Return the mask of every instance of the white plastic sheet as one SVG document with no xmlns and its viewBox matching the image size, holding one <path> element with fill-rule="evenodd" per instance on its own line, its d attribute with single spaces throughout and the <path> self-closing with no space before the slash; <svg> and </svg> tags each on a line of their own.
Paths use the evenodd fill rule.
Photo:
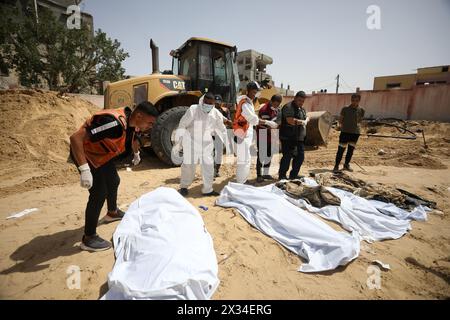
<svg viewBox="0 0 450 320">
<path fill-rule="evenodd" d="M 197 210 L 175 190 L 170 188 L 161 187 L 142 196 L 131 204 L 124 217 L 117 228 L 113 237 L 116 262 L 108 277 L 109 292 L 102 299 L 209 299 L 218 287 L 219 282 L 217 261 L 211 236 L 206 230 L 201 216 Z"/>
<path fill-rule="evenodd" d="M 413 219 L 422 221 L 426 220 L 428 208 L 420 206 L 409 212 L 403 209 L 397 207 L 393 204 L 374 200 L 368 200 L 343 190 L 330 187 L 326 188 L 341 199 L 341 206 L 326 206 L 322 208 L 317 208 L 310 205 L 302 199 L 294 199 L 285 195 L 286 198 L 300 208 L 308 210 L 310 212 L 315 213 L 326 219 L 337 222 L 345 229 L 349 231 L 356 231 L 365 240 L 369 242 L 390 239 L 398 239 L 411 229 L 410 220 Z M 307 185 L 317 185 L 314 180 L 308 178 L 304 179 Z M 273 185 L 273 192 L 281 195 L 285 193 Z"/>
<path fill-rule="evenodd" d="M 229 183 L 222 191 L 216 202 L 219 206 L 236 208 L 240 213 L 251 225 L 272 238 L 293 252 L 306 259 L 307 263 L 301 265 L 298 271 L 307 272 L 318 272 L 332 270 L 341 265 L 345 265 L 359 255 L 360 247 L 360 239 L 357 233 L 351 235 L 346 232 L 338 232 L 315 216 L 297 207 L 288 201 L 285 197 L 266 188 L 258 188 L 246 185 L 234 183 Z"/>
<path fill-rule="evenodd" d="M 5 218 L 8 219 L 14 219 L 19 218 L 23 216 L 27 215 L 31 213 L 40 210 L 37 208 L 33 208 L 29 209 L 26 209 L 20 212 L 16 213 L 13 214 Z"/>
</svg>

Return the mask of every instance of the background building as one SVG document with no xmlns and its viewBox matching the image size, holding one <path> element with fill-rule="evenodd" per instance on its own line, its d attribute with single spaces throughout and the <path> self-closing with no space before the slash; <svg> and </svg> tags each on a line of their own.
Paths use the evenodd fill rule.
<svg viewBox="0 0 450 320">
<path fill-rule="evenodd" d="M 271 86 L 277 88 L 280 94 L 289 96 L 294 94 L 294 92 L 290 90 L 289 84 L 285 90 L 281 84 L 281 87 L 276 87 L 271 75 L 266 72 L 267 65 L 273 64 L 273 59 L 269 56 L 261 53 L 251 49 L 239 52 L 238 51 L 237 61 L 238 71 L 240 83 L 240 89 L 245 89 L 248 82 L 252 81 L 256 81 L 264 85 L 265 83 Z"/>
<path fill-rule="evenodd" d="M 23 15 L 35 15 L 35 5 L 37 8 L 37 17 L 39 17 L 39 12 L 45 8 L 51 10 L 60 23 L 67 27 L 67 20 L 70 14 L 67 14 L 67 8 L 71 5 L 78 5 L 83 1 L 79 0 L 1 0 L 0 6 L 10 6 L 18 8 Z M 0 60 L 0 88 L 5 89 L 19 87 L 19 81 L 18 76 L 14 70 L 7 68 L 5 62 Z M 82 23 L 87 25 L 90 30 L 94 31 L 93 19 L 92 15 L 81 11 L 81 17 Z"/>
<path fill-rule="evenodd" d="M 373 90 L 382 90 L 399 88 L 400 89 L 409 89 L 417 85 L 440 84 L 450 84 L 450 77 L 449 66 L 448 65 L 444 66 L 439 66 L 420 68 L 417 69 L 417 73 L 411 74 L 398 75 L 386 76 L 375 77 L 374 80 Z"/>
</svg>

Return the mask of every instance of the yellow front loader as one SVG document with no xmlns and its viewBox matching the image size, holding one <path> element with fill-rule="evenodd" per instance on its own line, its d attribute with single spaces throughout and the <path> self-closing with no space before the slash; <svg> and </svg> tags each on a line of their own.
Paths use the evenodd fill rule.
<svg viewBox="0 0 450 320">
<path fill-rule="evenodd" d="M 160 72 L 159 67 L 159 49 L 151 39 L 150 46 L 152 53 L 152 74 L 128 79 L 108 84 L 104 94 L 104 108 L 134 107 L 143 101 L 148 101 L 155 105 L 160 113 L 155 124 L 151 130 L 142 134 L 140 140 L 144 147 L 151 147 L 156 154 L 163 162 L 172 165 L 171 152 L 174 141 L 174 132 L 178 125 L 181 118 L 189 107 L 193 104 L 198 103 L 199 99 L 204 93 L 209 91 L 221 95 L 225 107 L 234 110 L 238 93 L 239 81 L 236 61 L 237 57 L 237 46 L 206 38 L 192 37 L 177 49 L 170 52 L 172 59 L 172 70 Z M 259 102 L 255 106 L 257 110 L 260 103 L 267 102 L 278 90 L 265 88 L 262 92 Z"/>
</svg>

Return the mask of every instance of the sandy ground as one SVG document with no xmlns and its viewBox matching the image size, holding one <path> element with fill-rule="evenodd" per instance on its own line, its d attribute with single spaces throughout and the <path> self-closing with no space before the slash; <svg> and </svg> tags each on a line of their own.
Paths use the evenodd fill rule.
<svg viewBox="0 0 450 320">
<path fill-rule="evenodd" d="M 450 123 L 410 122 L 410 127 L 425 129 L 428 148 L 424 148 L 421 139 L 410 141 L 361 137 L 354 158 L 355 175 L 362 179 L 400 187 L 437 202 L 440 213 L 430 213 L 427 222 L 412 222 L 412 231 L 400 239 L 369 244 L 363 243 L 360 256 L 347 266 L 319 274 L 304 274 L 297 271 L 302 260 L 265 235 L 253 228 L 234 210 L 214 206 L 215 198 L 206 198 L 201 196 L 201 182 L 199 174 L 191 189 L 188 199 L 194 206 L 205 205 L 209 210 L 199 210 L 213 238 L 219 266 L 220 285 L 213 298 L 222 299 L 450 299 L 450 289 Z M 0 228 L 0 299 L 99 299 L 107 290 L 107 276 L 114 264 L 113 250 L 96 253 L 81 252 L 79 247 L 84 225 L 84 213 L 88 192 L 79 186 L 79 176 L 73 164 L 68 163 L 68 137 L 95 110 L 94 106 L 75 97 L 61 97 L 54 93 L 26 91 L 18 92 L 0 92 Z M 151 155 L 147 155 L 141 164 L 130 172 L 120 168 L 121 184 L 119 190 L 118 203 L 123 210 L 139 196 L 160 186 L 178 187 L 181 169 L 168 167 Z M 300 174 L 331 169 L 336 151 L 338 132 L 332 130 L 329 146 L 306 152 L 306 160 Z M 371 263 L 375 258 L 391 265 L 391 270 L 381 272 L 381 290 L 371 289 L 367 286 Z M 235 167 L 227 163 L 221 170 L 222 176 L 216 180 L 216 190 L 220 190 L 234 177 Z M 73 265 L 81 269 L 81 289 L 69 289 L 67 281 Z M 119 222 L 98 225 L 98 234 L 109 240 Z M 8 215 L 28 208 L 38 208 L 38 211 L 17 219 L 5 219 Z M 278 168 L 276 155 L 271 170 L 274 175 Z M 396 130 L 380 129 L 380 133 L 396 133 Z M 254 163 L 250 181 L 255 182 Z M 338 230 L 342 230 L 337 224 L 326 222 Z"/>
<path fill-rule="evenodd" d="M 212 235 L 219 264 L 219 276 L 221 283 L 213 298 L 218 299 L 380 299 L 445 299 L 450 297 L 450 226 L 449 217 L 450 173 L 448 169 L 399 168 L 384 166 L 364 167 L 367 172 L 357 169 L 356 175 L 361 178 L 401 186 L 437 202 L 444 215 L 430 214 L 428 222 L 412 222 L 413 230 L 398 240 L 378 242 L 374 244 L 364 244 L 360 256 L 353 262 L 332 272 L 316 274 L 303 274 L 296 271 L 302 260 L 249 225 L 233 210 L 214 206 L 214 198 L 201 197 L 201 181 L 197 177 L 188 199 L 194 206 L 205 205 L 209 207 L 208 211 L 200 210 L 207 228 Z M 113 268 L 114 258 L 113 250 L 97 253 L 80 252 L 79 247 L 84 220 L 84 208 L 88 193 L 76 183 L 70 183 L 63 186 L 46 187 L 0 198 L 0 299 L 98 299 L 107 289 L 107 274 Z M 120 170 L 121 183 L 118 203 L 124 208 L 139 196 L 160 186 L 178 187 L 180 168 L 168 168 L 152 157 L 147 157 L 140 166 L 131 171 Z M 381 273 L 381 290 L 369 289 L 366 284 L 370 263 L 374 258 L 390 264 L 392 270 Z M 81 271 L 81 288 L 69 290 L 67 286 L 68 268 L 72 265 L 79 266 Z M 108 224 L 99 224 L 98 233 L 109 240 L 119 222 Z M 40 210 L 18 219 L 5 220 L 7 214 L 35 207 Z M 218 190 L 227 183 L 233 170 L 231 166 L 224 169 L 225 176 L 216 180 Z M 303 167 L 301 173 L 306 174 L 311 167 Z M 338 225 L 330 223 L 335 229 L 341 229 Z"/>
</svg>

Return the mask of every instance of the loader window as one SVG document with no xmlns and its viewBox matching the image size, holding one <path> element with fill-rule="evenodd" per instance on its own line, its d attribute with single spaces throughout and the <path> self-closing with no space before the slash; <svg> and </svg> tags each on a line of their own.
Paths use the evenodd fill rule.
<svg viewBox="0 0 450 320">
<path fill-rule="evenodd" d="M 215 47 L 212 51 L 212 57 L 214 72 L 214 88 L 213 86 L 214 93 L 220 94 L 224 100 L 224 101 L 229 102 L 230 100 L 230 92 L 232 89 L 231 85 L 232 69 L 232 62 L 230 53 L 229 49 L 221 47 Z"/>
<path fill-rule="evenodd" d="M 180 65 L 179 74 L 190 78 L 192 81 L 196 79 L 197 75 L 196 56 L 196 48 L 194 47 L 190 47 L 180 58 Z"/>
<path fill-rule="evenodd" d="M 240 85 L 240 81 L 239 76 L 237 64 L 233 63 L 234 60 L 235 62 L 235 57 L 236 53 L 230 50 L 226 52 L 227 70 L 227 74 L 229 74 L 229 81 L 231 85 L 230 96 L 229 102 L 233 102 L 237 99 L 236 95 L 237 91 Z"/>
<path fill-rule="evenodd" d="M 175 57 L 172 60 L 172 74 L 177 75 L 179 74 L 179 59 Z"/>
<path fill-rule="evenodd" d="M 223 85 L 227 83 L 227 75 L 225 62 L 224 51 L 214 50 L 213 55 L 214 78 L 214 81 L 216 85 Z"/>
<path fill-rule="evenodd" d="M 211 63 L 211 47 L 207 45 L 202 44 L 199 48 L 200 49 L 199 54 L 199 79 L 208 81 L 212 81 L 213 79 L 213 75 Z"/>
<path fill-rule="evenodd" d="M 133 88 L 134 102 L 134 106 L 136 106 L 140 103 L 148 100 L 147 93 L 148 95 L 147 88 L 147 84 L 145 83 L 143 84 L 139 84 L 134 86 Z"/>
</svg>

